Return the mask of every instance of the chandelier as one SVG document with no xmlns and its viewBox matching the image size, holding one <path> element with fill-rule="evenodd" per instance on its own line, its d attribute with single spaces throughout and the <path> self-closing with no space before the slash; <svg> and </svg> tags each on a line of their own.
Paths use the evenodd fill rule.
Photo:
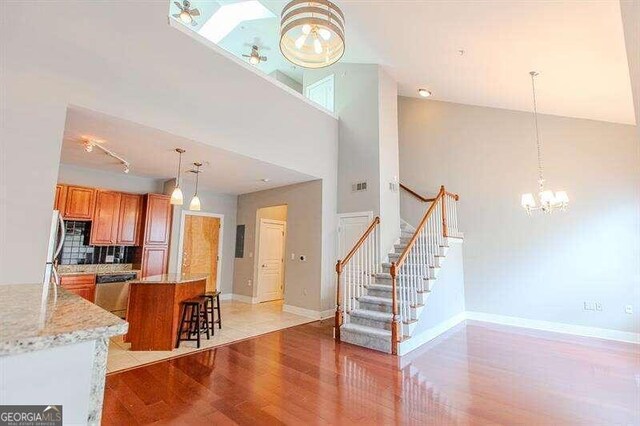
<svg viewBox="0 0 640 426">
<path fill-rule="evenodd" d="M 293 0 L 284 7 L 281 17 L 280 30 L 280 50 L 287 60 L 296 65 L 306 68 L 322 68 L 334 64 L 343 56 L 345 49 L 344 22 L 344 16 L 341 10 L 333 3 L 327 0 Z"/>
<path fill-rule="evenodd" d="M 543 173 L 542 153 L 538 127 L 537 105 L 536 100 L 535 78 L 540 74 L 535 71 L 531 71 L 530 74 L 532 83 L 533 103 L 533 111 L 535 126 L 535 131 L 537 150 L 538 167 L 539 201 L 540 205 L 537 205 L 534 195 L 531 193 L 522 194 L 521 199 L 521 204 L 530 216 L 533 210 L 541 210 L 545 213 L 550 213 L 556 210 L 566 211 L 570 199 L 565 191 L 560 191 L 554 192 L 545 188 L 545 181 Z"/>
</svg>

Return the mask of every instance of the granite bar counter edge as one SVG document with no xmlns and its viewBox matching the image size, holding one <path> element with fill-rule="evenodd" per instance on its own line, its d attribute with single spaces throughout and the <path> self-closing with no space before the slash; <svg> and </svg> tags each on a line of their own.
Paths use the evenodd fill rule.
<svg viewBox="0 0 640 426">
<path fill-rule="evenodd" d="M 45 292 L 42 284 L 9 284 L 0 286 L 0 356 L 12 355 L 92 340 L 105 339 L 126 333 L 128 329 L 127 322 L 76 295 L 52 284 Z"/>
</svg>

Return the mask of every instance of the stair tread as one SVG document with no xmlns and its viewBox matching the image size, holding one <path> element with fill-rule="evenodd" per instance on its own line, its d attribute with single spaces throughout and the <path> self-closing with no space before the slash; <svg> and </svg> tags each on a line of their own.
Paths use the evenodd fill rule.
<svg viewBox="0 0 640 426">
<path fill-rule="evenodd" d="M 361 302 L 368 303 L 373 303 L 386 304 L 390 305 L 392 304 L 392 300 L 391 298 L 387 298 L 375 296 L 371 296 L 368 295 L 360 297 L 357 300 Z"/>
<path fill-rule="evenodd" d="M 379 320 L 392 321 L 393 313 L 388 313 L 376 311 L 367 310 L 363 309 L 356 309 L 350 313 L 351 316 L 355 316 L 367 318 L 372 319 Z"/>
<path fill-rule="evenodd" d="M 346 323 L 342 325 L 342 330 L 350 331 L 361 334 L 373 335 L 377 337 L 386 338 L 391 338 L 391 331 L 366 326 L 357 324 L 350 323 Z"/>
</svg>

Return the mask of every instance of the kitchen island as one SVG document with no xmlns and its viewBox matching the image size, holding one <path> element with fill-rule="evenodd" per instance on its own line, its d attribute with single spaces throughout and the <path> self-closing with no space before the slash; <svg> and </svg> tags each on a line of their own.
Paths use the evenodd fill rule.
<svg viewBox="0 0 640 426">
<path fill-rule="evenodd" d="M 0 405 L 63 405 L 63 424 L 99 424 L 102 410 L 109 338 L 126 333 L 128 323 L 80 297 L 54 285 L 30 284 L 10 285 L 0 285 L 0 389 Z"/>
<path fill-rule="evenodd" d="M 147 350 L 166 351 L 174 349 L 176 342 L 181 310 L 181 302 L 205 293 L 208 274 L 163 274 L 131 281 L 127 315 L 127 320 L 130 324 L 127 339 L 131 344 L 131 351 L 143 351 Z"/>
</svg>

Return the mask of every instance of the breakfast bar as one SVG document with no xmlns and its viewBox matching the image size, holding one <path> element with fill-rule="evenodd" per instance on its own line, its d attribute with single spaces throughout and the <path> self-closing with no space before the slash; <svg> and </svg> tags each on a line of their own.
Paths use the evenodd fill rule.
<svg viewBox="0 0 640 426">
<path fill-rule="evenodd" d="M 127 339 L 131 344 L 131 351 L 143 351 L 147 350 L 162 351 L 172 350 L 175 346 L 180 317 L 181 303 L 186 300 L 202 295 L 206 290 L 206 282 L 209 274 L 162 274 L 131 281 L 127 315 L 127 320 L 130 324 Z"/>
</svg>

